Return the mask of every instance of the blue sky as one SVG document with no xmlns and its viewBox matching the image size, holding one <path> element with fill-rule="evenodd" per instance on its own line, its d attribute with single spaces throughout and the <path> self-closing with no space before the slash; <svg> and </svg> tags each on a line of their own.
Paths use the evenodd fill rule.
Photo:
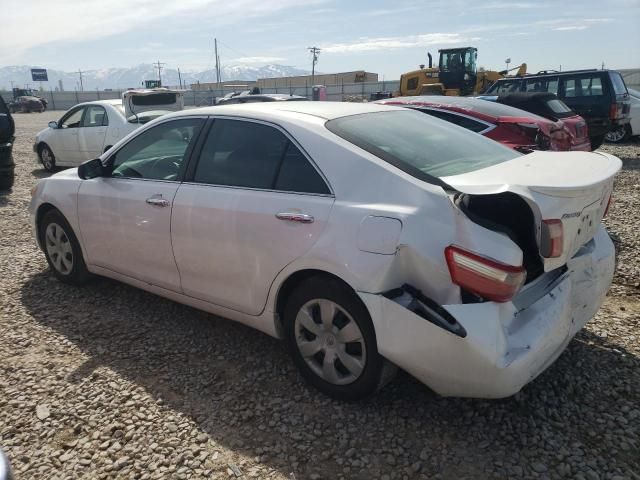
<svg viewBox="0 0 640 480">
<path fill-rule="evenodd" d="M 583 0 L 551 1 L 375 0 L 173 0 L 162 2 L 154 0 L 1 0 L 3 12 L 13 12 L 0 30 L 0 65 L 26 64 L 68 70 L 134 66 L 159 60 L 174 68 L 197 70 L 213 67 L 213 36 L 220 40 L 219 51 L 222 63 L 259 65 L 273 63 L 310 68 L 310 56 L 305 47 L 314 45 L 322 48 L 317 69 L 326 73 L 362 69 L 378 73 L 391 80 L 426 61 L 426 52 L 431 51 L 436 58 L 438 48 L 473 45 L 479 49 L 477 65 L 492 69 L 502 69 L 506 58 L 512 58 L 512 65 L 528 62 L 529 71 L 599 67 L 603 61 L 608 68 L 640 68 L 640 0 Z"/>
</svg>

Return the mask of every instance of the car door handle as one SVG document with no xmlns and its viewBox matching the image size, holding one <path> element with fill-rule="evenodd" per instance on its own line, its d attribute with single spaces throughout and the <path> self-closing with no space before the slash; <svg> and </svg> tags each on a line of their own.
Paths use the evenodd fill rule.
<svg viewBox="0 0 640 480">
<path fill-rule="evenodd" d="M 163 207 L 167 207 L 171 204 L 168 200 L 156 197 L 152 197 L 147 199 L 146 198 L 146 203 L 154 206 Z"/>
<path fill-rule="evenodd" d="M 315 218 L 311 215 L 301 213 L 291 212 L 282 212 L 276 214 L 276 218 L 282 220 L 300 223 L 313 223 Z"/>
</svg>

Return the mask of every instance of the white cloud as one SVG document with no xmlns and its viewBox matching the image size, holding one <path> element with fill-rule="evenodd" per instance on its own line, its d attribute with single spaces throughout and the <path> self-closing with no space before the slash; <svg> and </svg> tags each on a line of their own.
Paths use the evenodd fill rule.
<svg viewBox="0 0 640 480">
<path fill-rule="evenodd" d="M 436 45 L 456 44 L 476 41 L 480 39 L 476 37 L 466 37 L 456 33 L 432 33 L 399 37 L 390 37 L 362 38 L 352 42 L 331 44 L 322 47 L 322 51 L 326 53 L 357 53 L 369 51 L 398 49 Z"/>
<path fill-rule="evenodd" d="M 540 8 L 540 4 L 527 2 L 490 2 L 476 7 L 477 9 L 486 10 L 518 10 L 527 9 Z"/>
<path fill-rule="evenodd" d="M 575 31 L 584 30 L 588 28 L 588 26 L 586 25 L 568 25 L 566 26 L 556 27 L 551 30 L 558 31 Z"/>
<path fill-rule="evenodd" d="M 35 47 L 61 42 L 79 42 L 103 38 L 156 24 L 171 27 L 186 19 L 190 21 L 211 21 L 213 25 L 220 25 L 251 17 L 267 16 L 289 8 L 320 4 L 325 0 L 235 0 L 231 2 L 224 0 L 184 0 L 163 2 L 159 3 L 155 0 L 66 0 L 55 2 L 48 0 L 25 0 L 11 8 L 3 4 L 2 10 L 11 10 L 11 21 L 4 21 L 0 30 L 0 63 L 8 62 L 20 58 L 25 51 Z M 164 32 L 158 31 L 159 37 Z M 109 48 L 108 42 L 104 48 Z"/>
</svg>

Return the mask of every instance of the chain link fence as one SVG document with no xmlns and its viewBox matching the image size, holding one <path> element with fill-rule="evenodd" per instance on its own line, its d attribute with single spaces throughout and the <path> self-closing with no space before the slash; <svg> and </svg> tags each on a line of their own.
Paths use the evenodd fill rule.
<svg viewBox="0 0 640 480">
<path fill-rule="evenodd" d="M 327 100 L 332 101 L 364 101 L 369 99 L 371 94 L 384 91 L 393 92 L 399 90 L 399 81 L 383 81 L 381 82 L 364 82 L 334 85 L 326 85 Z M 36 93 L 47 100 L 49 110 L 67 110 L 79 103 L 101 100 L 121 98 L 123 90 L 95 91 L 44 91 Z M 186 90 L 184 99 L 186 107 L 198 107 L 214 105 L 216 99 L 235 91 L 229 88 L 207 90 Z M 262 88 L 261 93 L 271 93 L 297 95 L 312 99 L 312 85 L 292 86 L 272 88 Z M 12 99 L 12 93 L 8 91 L 0 91 L 0 95 L 8 102 Z"/>
</svg>

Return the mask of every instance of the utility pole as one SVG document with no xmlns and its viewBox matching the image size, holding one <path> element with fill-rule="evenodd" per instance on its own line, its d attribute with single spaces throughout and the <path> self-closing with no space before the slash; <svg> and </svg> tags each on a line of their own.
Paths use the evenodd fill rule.
<svg viewBox="0 0 640 480">
<path fill-rule="evenodd" d="M 179 85 L 180 87 L 178 88 L 182 89 L 182 84 L 180 68 L 178 66 L 177 72 L 178 71 L 179 81 Z"/>
<path fill-rule="evenodd" d="M 83 73 L 80 69 L 76 72 L 79 74 L 80 90 L 83 91 L 83 79 L 82 75 Z"/>
<path fill-rule="evenodd" d="M 215 58 L 216 78 L 216 82 L 219 89 L 220 83 L 220 62 L 218 53 L 217 42 L 217 38 L 214 38 L 214 46 Z"/>
<path fill-rule="evenodd" d="M 315 66 L 318 60 L 318 56 L 321 50 L 320 48 L 313 46 L 315 47 L 308 47 L 308 50 L 311 52 L 312 56 L 312 87 L 315 83 Z"/>
<path fill-rule="evenodd" d="M 160 88 L 162 86 L 161 75 L 161 71 L 164 67 L 162 66 L 166 64 L 167 63 L 163 63 L 159 61 L 154 64 L 158 70 L 158 79 Z"/>
</svg>

